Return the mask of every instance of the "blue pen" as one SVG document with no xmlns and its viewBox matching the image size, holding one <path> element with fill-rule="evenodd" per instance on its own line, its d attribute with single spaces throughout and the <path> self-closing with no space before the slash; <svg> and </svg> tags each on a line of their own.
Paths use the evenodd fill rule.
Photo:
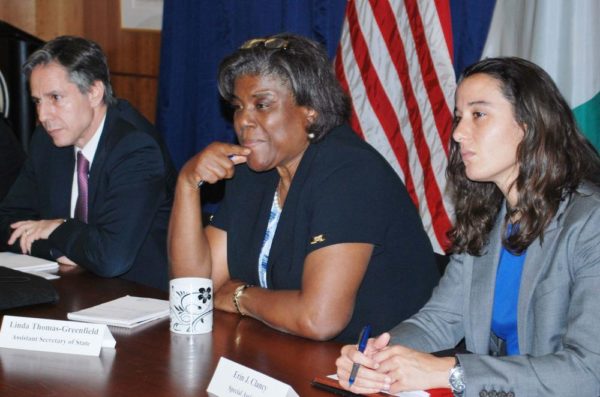
<svg viewBox="0 0 600 397">
<path fill-rule="evenodd" d="M 358 346 L 358 351 L 363 353 L 366 347 L 369 338 L 371 333 L 371 325 L 366 325 L 362 330 L 359 337 Z M 350 374 L 349 381 L 349 386 L 352 386 L 355 380 L 358 371 L 360 367 L 360 364 L 354 363 Z"/>
</svg>

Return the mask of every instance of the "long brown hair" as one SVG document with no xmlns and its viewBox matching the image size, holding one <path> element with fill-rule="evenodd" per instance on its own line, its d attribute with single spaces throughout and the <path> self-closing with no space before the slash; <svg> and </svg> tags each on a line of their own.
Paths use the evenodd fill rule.
<svg viewBox="0 0 600 397">
<path fill-rule="evenodd" d="M 519 173 L 514 183 L 518 196 L 517 204 L 508 210 L 504 222 L 505 226 L 512 215 L 518 214 L 516 232 L 502 239 L 504 246 L 514 253 L 521 253 L 538 237 L 543 239 L 544 230 L 557 212 L 561 200 L 574 193 L 579 185 L 585 180 L 600 185 L 600 157 L 589 141 L 579 132 L 573 115 L 567 103 L 550 77 L 543 69 L 528 61 L 514 57 L 487 58 L 467 68 L 460 79 L 459 84 L 468 77 L 481 73 L 496 79 L 500 84 L 503 96 L 511 103 L 516 121 L 524 128 L 524 136 L 517 148 L 517 157 Z M 459 146 L 455 141 L 451 141 L 449 162 L 447 174 L 455 205 L 456 223 L 448 235 L 453 243 L 453 251 L 457 253 L 465 252 L 474 255 L 479 255 L 486 244 L 505 197 L 494 183 L 473 182 L 466 177 Z"/>
</svg>

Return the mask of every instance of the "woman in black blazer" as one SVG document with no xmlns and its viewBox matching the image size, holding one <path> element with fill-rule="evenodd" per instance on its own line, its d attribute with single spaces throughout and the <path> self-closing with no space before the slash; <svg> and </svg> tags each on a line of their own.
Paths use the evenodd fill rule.
<svg viewBox="0 0 600 397">
<path fill-rule="evenodd" d="M 426 301 L 438 279 L 432 248 L 416 210 L 398 176 L 379 154 L 345 125 L 349 112 L 347 99 L 336 79 L 325 51 L 313 41 L 294 35 L 277 35 L 272 37 L 250 40 L 221 63 L 219 74 L 219 87 L 222 95 L 234 108 L 233 122 L 239 144 L 213 143 L 187 163 L 180 173 L 170 225 L 169 249 L 173 277 L 196 276 L 211 277 L 214 284 L 216 308 L 253 317 L 279 330 L 317 340 L 335 339 L 347 341 L 355 339 L 361 327 L 368 323 L 377 332 L 412 314 Z M 225 197 L 211 224 L 205 228 L 201 227 L 200 199 L 197 187 L 199 182 L 213 183 L 227 178 Z"/>
</svg>

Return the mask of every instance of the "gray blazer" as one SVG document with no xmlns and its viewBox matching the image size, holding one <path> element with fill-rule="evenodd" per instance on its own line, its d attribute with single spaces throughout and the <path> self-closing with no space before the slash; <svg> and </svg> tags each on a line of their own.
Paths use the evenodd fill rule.
<svg viewBox="0 0 600 397">
<path fill-rule="evenodd" d="M 576 194 L 562 202 L 556 215 L 545 232 L 543 241 L 536 239 L 528 249 L 522 275 L 518 306 L 518 337 L 521 356 L 495 357 L 499 348 L 491 334 L 491 321 L 496 273 L 501 245 L 503 209 L 490 236 L 490 242 L 482 256 L 455 255 L 428 303 L 415 315 L 391 330 L 393 344 L 402 344 L 418 350 L 430 352 L 452 348 L 464 337 L 468 351 L 475 353 L 457 356 L 464 370 L 466 389 L 465 397 L 503 395 L 526 396 L 559 396 L 600 397 L 600 188 L 583 184 Z"/>
</svg>

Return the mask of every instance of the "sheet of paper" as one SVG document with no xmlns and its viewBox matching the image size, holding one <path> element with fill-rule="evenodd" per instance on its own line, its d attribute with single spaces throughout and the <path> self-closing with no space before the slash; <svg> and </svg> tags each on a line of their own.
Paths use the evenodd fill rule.
<svg viewBox="0 0 600 397">
<path fill-rule="evenodd" d="M 398 397 L 429 397 L 430 395 L 429 393 L 425 391 L 420 390 L 418 391 L 412 391 L 400 392 L 393 394 L 385 392 L 381 393 L 387 394 Z M 334 375 L 329 375 L 326 377 L 333 379 L 337 381 L 338 379 L 337 374 L 332 374 Z"/>
<path fill-rule="evenodd" d="M 27 255 L 17 254 L 10 252 L 2 252 L 0 255 L 0 266 L 2 266 L 25 272 L 34 271 L 48 271 L 57 270 L 59 266 L 57 262 L 52 261 Z"/>
<path fill-rule="evenodd" d="M 135 297 L 127 295 L 118 299 L 85 309 L 76 312 L 68 313 L 67 317 L 72 320 L 111 325 L 121 327 L 132 328 L 157 319 L 165 317 L 169 315 L 169 303 L 167 300 L 139 297 Z"/>
<path fill-rule="evenodd" d="M 42 271 L 25 271 L 25 273 L 27 273 L 41 277 L 46 279 L 49 280 L 59 279 L 60 277 L 59 275 Z"/>
</svg>

